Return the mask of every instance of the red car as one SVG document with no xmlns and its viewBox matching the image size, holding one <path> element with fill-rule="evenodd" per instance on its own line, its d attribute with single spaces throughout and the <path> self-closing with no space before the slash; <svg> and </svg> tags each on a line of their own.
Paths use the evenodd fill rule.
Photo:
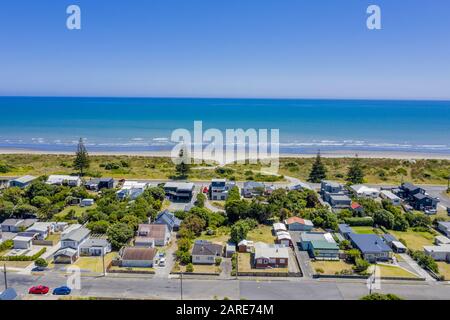
<svg viewBox="0 0 450 320">
<path fill-rule="evenodd" d="M 208 187 L 204 187 L 203 189 L 203 193 L 208 193 Z"/>
<path fill-rule="evenodd" d="M 41 285 L 37 286 L 34 286 L 29 289 L 29 294 L 47 294 L 49 291 L 49 287 Z"/>
</svg>

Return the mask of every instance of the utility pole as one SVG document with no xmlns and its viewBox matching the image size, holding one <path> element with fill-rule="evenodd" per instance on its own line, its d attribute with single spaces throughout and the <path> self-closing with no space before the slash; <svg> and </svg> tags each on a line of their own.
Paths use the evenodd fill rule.
<svg viewBox="0 0 450 320">
<path fill-rule="evenodd" d="M 7 280 L 7 276 L 6 263 L 4 265 L 4 276 L 5 290 L 9 289 L 8 288 Z"/>
<path fill-rule="evenodd" d="M 103 276 L 106 276 L 105 263 L 105 253 L 104 249 L 102 249 L 103 251 L 102 258 L 103 272 Z"/>
<path fill-rule="evenodd" d="M 181 271 L 180 276 L 180 295 L 182 301 L 183 299 L 183 271 Z"/>
</svg>

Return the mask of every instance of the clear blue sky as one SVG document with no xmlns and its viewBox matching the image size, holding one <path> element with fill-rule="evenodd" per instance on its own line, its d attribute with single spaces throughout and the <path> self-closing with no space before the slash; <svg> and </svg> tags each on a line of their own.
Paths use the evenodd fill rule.
<svg viewBox="0 0 450 320">
<path fill-rule="evenodd" d="M 252 97 L 443 99 L 450 99 L 450 1 L 446 0 L 371 0 L 107 0 L 16 0 L 0 2 L 0 95 L 139 96 Z M 366 27 L 366 9 L 369 4 L 377 4 L 382 7 L 383 31 L 369 31 Z M 66 6 L 76 4 L 82 8 L 82 31 L 70 31 L 66 29 Z"/>
</svg>

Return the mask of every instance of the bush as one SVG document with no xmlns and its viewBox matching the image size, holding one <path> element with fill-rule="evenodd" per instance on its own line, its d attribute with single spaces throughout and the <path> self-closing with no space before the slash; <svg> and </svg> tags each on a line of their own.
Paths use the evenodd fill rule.
<svg viewBox="0 0 450 320">
<path fill-rule="evenodd" d="M 218 257 L 215 259 L 215 264 L 216 266 L 220 266 L 221 262 L 222 262 L 222 258 Z"/>
<path fill-rule="evenodd" d="M 343 218 L 344 222 L 350 226 L 373 226 L 374 222 L 373 218 L 371 217 L 354 217 L 350 218 Z"/>
<path fill-rule="evenodd" d="M 361 258 L 357 258 L 355 262 L 355 266 L 353 268 L 356 273 L 365 273 L 369 267 L 370 265 L 371 264 L 367 261 Z"/>
<path fill-rule="evenodd" d="M 46 260 L 42 258 L 37 258 L 39 259 L 36 259 L 34 263 L 35 265 L 35 266 L 39 267 L 44 268 L 48 266 L 48 262 Z"/>
<path fill-rule="evenodd" d="M 423 267 L 428 269 L 437 274 L 439 274 L 439 268 L 435 260 L 431 257 L 420 251 L 413 251 L 412 254 L 413 259 L 417 261 L 419 265 Z"/>
<path fill-rule="evenodd" d="M 369 295 L 367 295 L 362 297 L 361 300 L 379 300 L 377 301 L 384 300 L 402 300 L 401 298 L 393 294 L 387 294 L 373 293 Z"/>
<path fill-rule="evenodd" d="M 186 272 L 194 272 L 194 267 L 192 263 L 189 263 L 186 267 Z"/>
<path fill-rule="evenodd" d="M 323 274 L 324 272 L 325 271 L 321 268 L 316 268 L 315 270 L 317 274 Z"/>
<path fill-rule="evenodd" d="M 4 241 L 4 242 L 0 244 L 0 252 L 3 251 L 9 250 L 13 248 L 14 244 L 13 240 L 8 240 Z"/>
</svg>

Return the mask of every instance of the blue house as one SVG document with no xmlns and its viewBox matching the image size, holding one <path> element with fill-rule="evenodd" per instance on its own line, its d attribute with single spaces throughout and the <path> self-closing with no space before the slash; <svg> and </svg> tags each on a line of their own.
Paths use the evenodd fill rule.
<svg viewBox="0 0 450 320">
<path fill-rule="evenodd" d="M 164 224 L 168 226 L 169 232 L 176 231 L 178 231 L 181 224 L 181 220 L 176 217 L 173 213 L 167 210 L 160 212 L 157 216 L 155 220 L 155 224 Z"/>
<path fill-rule="evenodd" d="M 362 257 L 366 260 L 372 263 L 379 261 L 387 261 L 391 259 L 393 253 L 391 248 L 384 242 L 382 238 L 377 235 L 373 234 L 359 234 L 351 233 L 347 235 L 353 247 L 361 251 Z"/>
<path fill-rule="evenodd" d="M 354 233 L 353 229 L 347 224 L 339 224 L 338 226 L 339 234 L 341 234 L 344 238 L 348 240 L 349 239 L 348 235 L 351 233 Z"/>
</svg>

